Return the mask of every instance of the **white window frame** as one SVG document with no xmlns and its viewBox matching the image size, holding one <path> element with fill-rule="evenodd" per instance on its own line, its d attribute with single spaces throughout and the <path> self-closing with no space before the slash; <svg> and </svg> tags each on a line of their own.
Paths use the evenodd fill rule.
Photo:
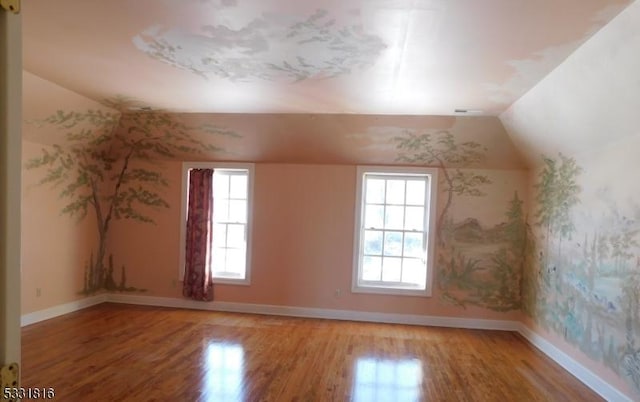
<svg viewBox="0 0 640 402">
<path fill-rule="evenodd" d="M 229 170 L 243 170 L 248 172 L 247 177 L 247 211 L 246 236 L 247 236 L 246 253 L 245 278 L 241 279 L 222 277 L 214 277 L 212 282 L 216 283 L 240 285 L 251 285 L 251 264 L 253 207 L 254 164 L 250 163 L 220 162 L 183 162 L 182 167 L 182 196 L 181 205 L 180 246 L 179 280 L 183 282 L 185 273 L 186 235 L 186 227 L 188 207 L 188 201 L 187 197 L 189 181 L 188 180 L 188 172 L 192 169 L 213 169 L 214 171 L 222 169 Z"/>
<path fill-rule="evenodd" d="M 357 166 L 355 221 L 352 284 L 352 292 L 359 293 L 367 293 L 430 297 L 432 294 L 432 286 L 435 257 L 437 196 L 438 192 L 438 169 L 421 167 Z M 426 188 L 425 209 L 424 220 L 424 227 L 426 231 L 426 276 L 425 289 L 419 289 L 397 285 L 387 285 L 380 282 L 374 283 L 361 281 L 362 261 L 364 242 L 362 237 L 364 220 L 364 198 L 365 174 L 378 175 L 401 176 L 424 175 L 429 177 Z"/>
</svg>

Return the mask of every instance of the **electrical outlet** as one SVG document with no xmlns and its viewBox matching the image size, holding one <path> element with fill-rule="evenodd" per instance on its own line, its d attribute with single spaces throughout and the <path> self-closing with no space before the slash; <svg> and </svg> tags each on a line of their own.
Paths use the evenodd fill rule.
<svg viewBox="0 0 640 402">
<path fill-rule="evenodd" d="M 175 288 L 177 287 L 177 282 L 174 278 L 174 280 L 172 280 L 172 287 Z"/>
<path fill-rule="evenodd" d="M 343 291 L 339 288 L 336 288 L 334 291 L 334 296 L 337 298 L 341 296 L 342 292 Z"/>
<path fill-rule="evenodd" d="M 41 288 L 36 288 L 36 297 L 40 297 L 41 295 Z"/>
</svg>

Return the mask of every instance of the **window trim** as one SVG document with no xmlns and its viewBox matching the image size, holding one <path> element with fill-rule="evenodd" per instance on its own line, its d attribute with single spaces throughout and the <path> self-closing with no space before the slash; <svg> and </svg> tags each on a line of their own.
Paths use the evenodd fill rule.
<svg viewBox="0 0 640 402">
<path fill-rule="evenodd" d="M 181 174 L 182 185 L 181 189 L 180 230 L 179 276 L 179 281 L 184 281 L 185 263 L 186 224 L 187 214 L 188 171 L 192 169 L 213 169 L 215 174 L 215 169 L 244 170 L 248 171 L 247 180 L 247 242 L 245 272 L 245 278 L 241 279 L 214 277 L 212 283 L 239 285 L 251 285 L 251 279 L 252 243 L 253 199 L 253 194 L 255 167 L 254 163 L 228 162 L 183 162 Z"/>
<path fill-rule="evenodd" d="M 418 296 L 427 297 L 432 296 L 433 269 L 435 265 L 436 223 L 438 184 L 438 168 L 402 166 L 370 166 L 363 165 L 357 166 L 354 238 L 352 280 L 352 293 L 366 293 L 390 295 Z M 429 176 L 426 198 L 429 202 L 425 207 L 430 211 L 425 215 L 427 240 L 426 249 L 427 253 L 426 274 L 426 282 L 425 289 L 397 288 L 381 286 L 362 285 L 360 281 L 362 241 L 362 225 L 365 209 L 363 204 L 364 194 L 364 174 L 381 175 L 425 175 Z"/>
</svg>

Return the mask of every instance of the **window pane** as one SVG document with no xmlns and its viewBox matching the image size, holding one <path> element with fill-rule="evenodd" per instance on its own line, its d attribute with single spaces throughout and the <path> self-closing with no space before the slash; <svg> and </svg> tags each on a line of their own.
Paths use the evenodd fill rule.
<svg viewBox="0 0 640 402">
<path fill-rule="evenodd" d="M 213 246 L 216 247 L 225 247 L 226 245 L 226 224 L 216 224 L 218 223 L 214 224 L 213 237 L 212 242 L 213 240 Z"/>
<path fill-rule="evenodd" d="M 365 228 L 376 228 L 383 229 L 384 208 L 383 206 L 371 205 L 365 205 Z"/>
<path fill-rule="evenodd" d="M 401 206 L 386 206 L 385 223 L 385 228 L 390 229 L 403 229 L 403 220 L 404 208 Z"/>
<path fill-rule="evenodd" d="M 226 271 L 232 272 L 244 276 L 245 266 L 245 258 L 246 254 L 244 250 L 240 249 L 227 249 L 227 262 Z"/>
<path fill-rule="evenodd" d="M 213 216 L 214 222 L 224 222 L 228 221 L 228 212 L 229 204 L 228 200 L 220 198 L 214 198 L 214 205 Z"/>
<path fill-rule="evenodd" d="M 402 282 L 414 284 L 418 285 L 420 288 L 424 289 L 426 281 L 426 267 L 423 261 L 419 259 L 409 258 L 404 258 L 403 261 L 402 278 Z"/>
<path fill-rule="evenodd" d="M 365 203 L 384 203 L 385 185 L 385 180 L 377 179 L 366 179 L 366 188 Z"/>
<path fill-rule="evenodd" d="M 423 247 L 423 233 L 405 233 L 404 240 L 404 256 L 408 256 L 412 257 L 423 258 L 425 254 Z"/>
<path fill-rule="evenodd" d="M 213 248 L 212 253 L 212 262 L 213 272 L 220 272 L 225 270 L 226 258 L 226 248 Z"/>
<path fill-rule="evenodd" d="M 391 256 L 402 256 L 402 232 L 385 232 L 384 237 L 384 255 Z"/>
<path fill-rule="evenodd" d="M 379 281 L 381 278 L 381 269 L 382 257 L 363 257 L 363 266 L 362 279 L 366 281 Z"/>
<path fill-rule="evenodd" d="M 420 231 L 424 230 L 424 207 L 406 207 L 404 227 L 405 230 L 420 230 Z"/>
<path fill-rule="evenodd" d="M 229 190 L 229 176 L 222 173 L 217 173 L 214 169 L 214 176 L 213 180 L 214 188 L 214 198 L 217 197 L 228 198 Z"/>
<path fill-rule="evenodd" d="M 245 225 L 236 225 L 230 224 L 228 227 L 228 238 L 227 247 L 238 248 L 243 248 L 244 250 L 245 244 Z"/>
<path fill-rule="evenodd" d="M 231 222 L 239 222 L 246 223 L 246 216 L 247 202 L 238 200 L 232 200 L 228 202 L 230 207 L 229 220 Z"/>
<path fill-rule="evenodd" d="M 247 199 L 247 175 L 230 175 L 230 198 L 236 198 Z"/>
<path fill-rule="evenodd" d="M 386 203 L 391 204 L 404 204 L 405 184 L 405 180 L 387 180 L 386 199 Z"/>
<path fill-rule="evenodd" d="M 369 255 L 382 255 L 382 245 L 383 239 L 382 232 L 378 231 L 365 231 L 364 242 L 364 254 Z"/>
<path fill-rule="evenodd" d="M 415 205 L 424 205 L 425 191 L 425 181 L 409 180 L 407 183 L 407 199 L 405 203 Z"/>
<path fill-rule="evenodd" d="M 385 257 L 383 261 L 382 280 L 386 282 L 399 282 L 401 278 L 401 258 L 395 258 Z"/>
</svg>

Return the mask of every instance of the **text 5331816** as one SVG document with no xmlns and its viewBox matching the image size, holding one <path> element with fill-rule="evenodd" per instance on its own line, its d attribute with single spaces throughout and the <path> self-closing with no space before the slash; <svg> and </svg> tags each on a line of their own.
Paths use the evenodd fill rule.
<svg viewBox="0 0 640 402">
<path fill-rule="evenodd" d="M 3 397 L 6 399 L 13 399 L 28 400 L 35 399 L 50 400 L 54 399 L 55 395 L 55 389 L 50 387 L 7 387 L 3 389 Z"/>
</svg>

